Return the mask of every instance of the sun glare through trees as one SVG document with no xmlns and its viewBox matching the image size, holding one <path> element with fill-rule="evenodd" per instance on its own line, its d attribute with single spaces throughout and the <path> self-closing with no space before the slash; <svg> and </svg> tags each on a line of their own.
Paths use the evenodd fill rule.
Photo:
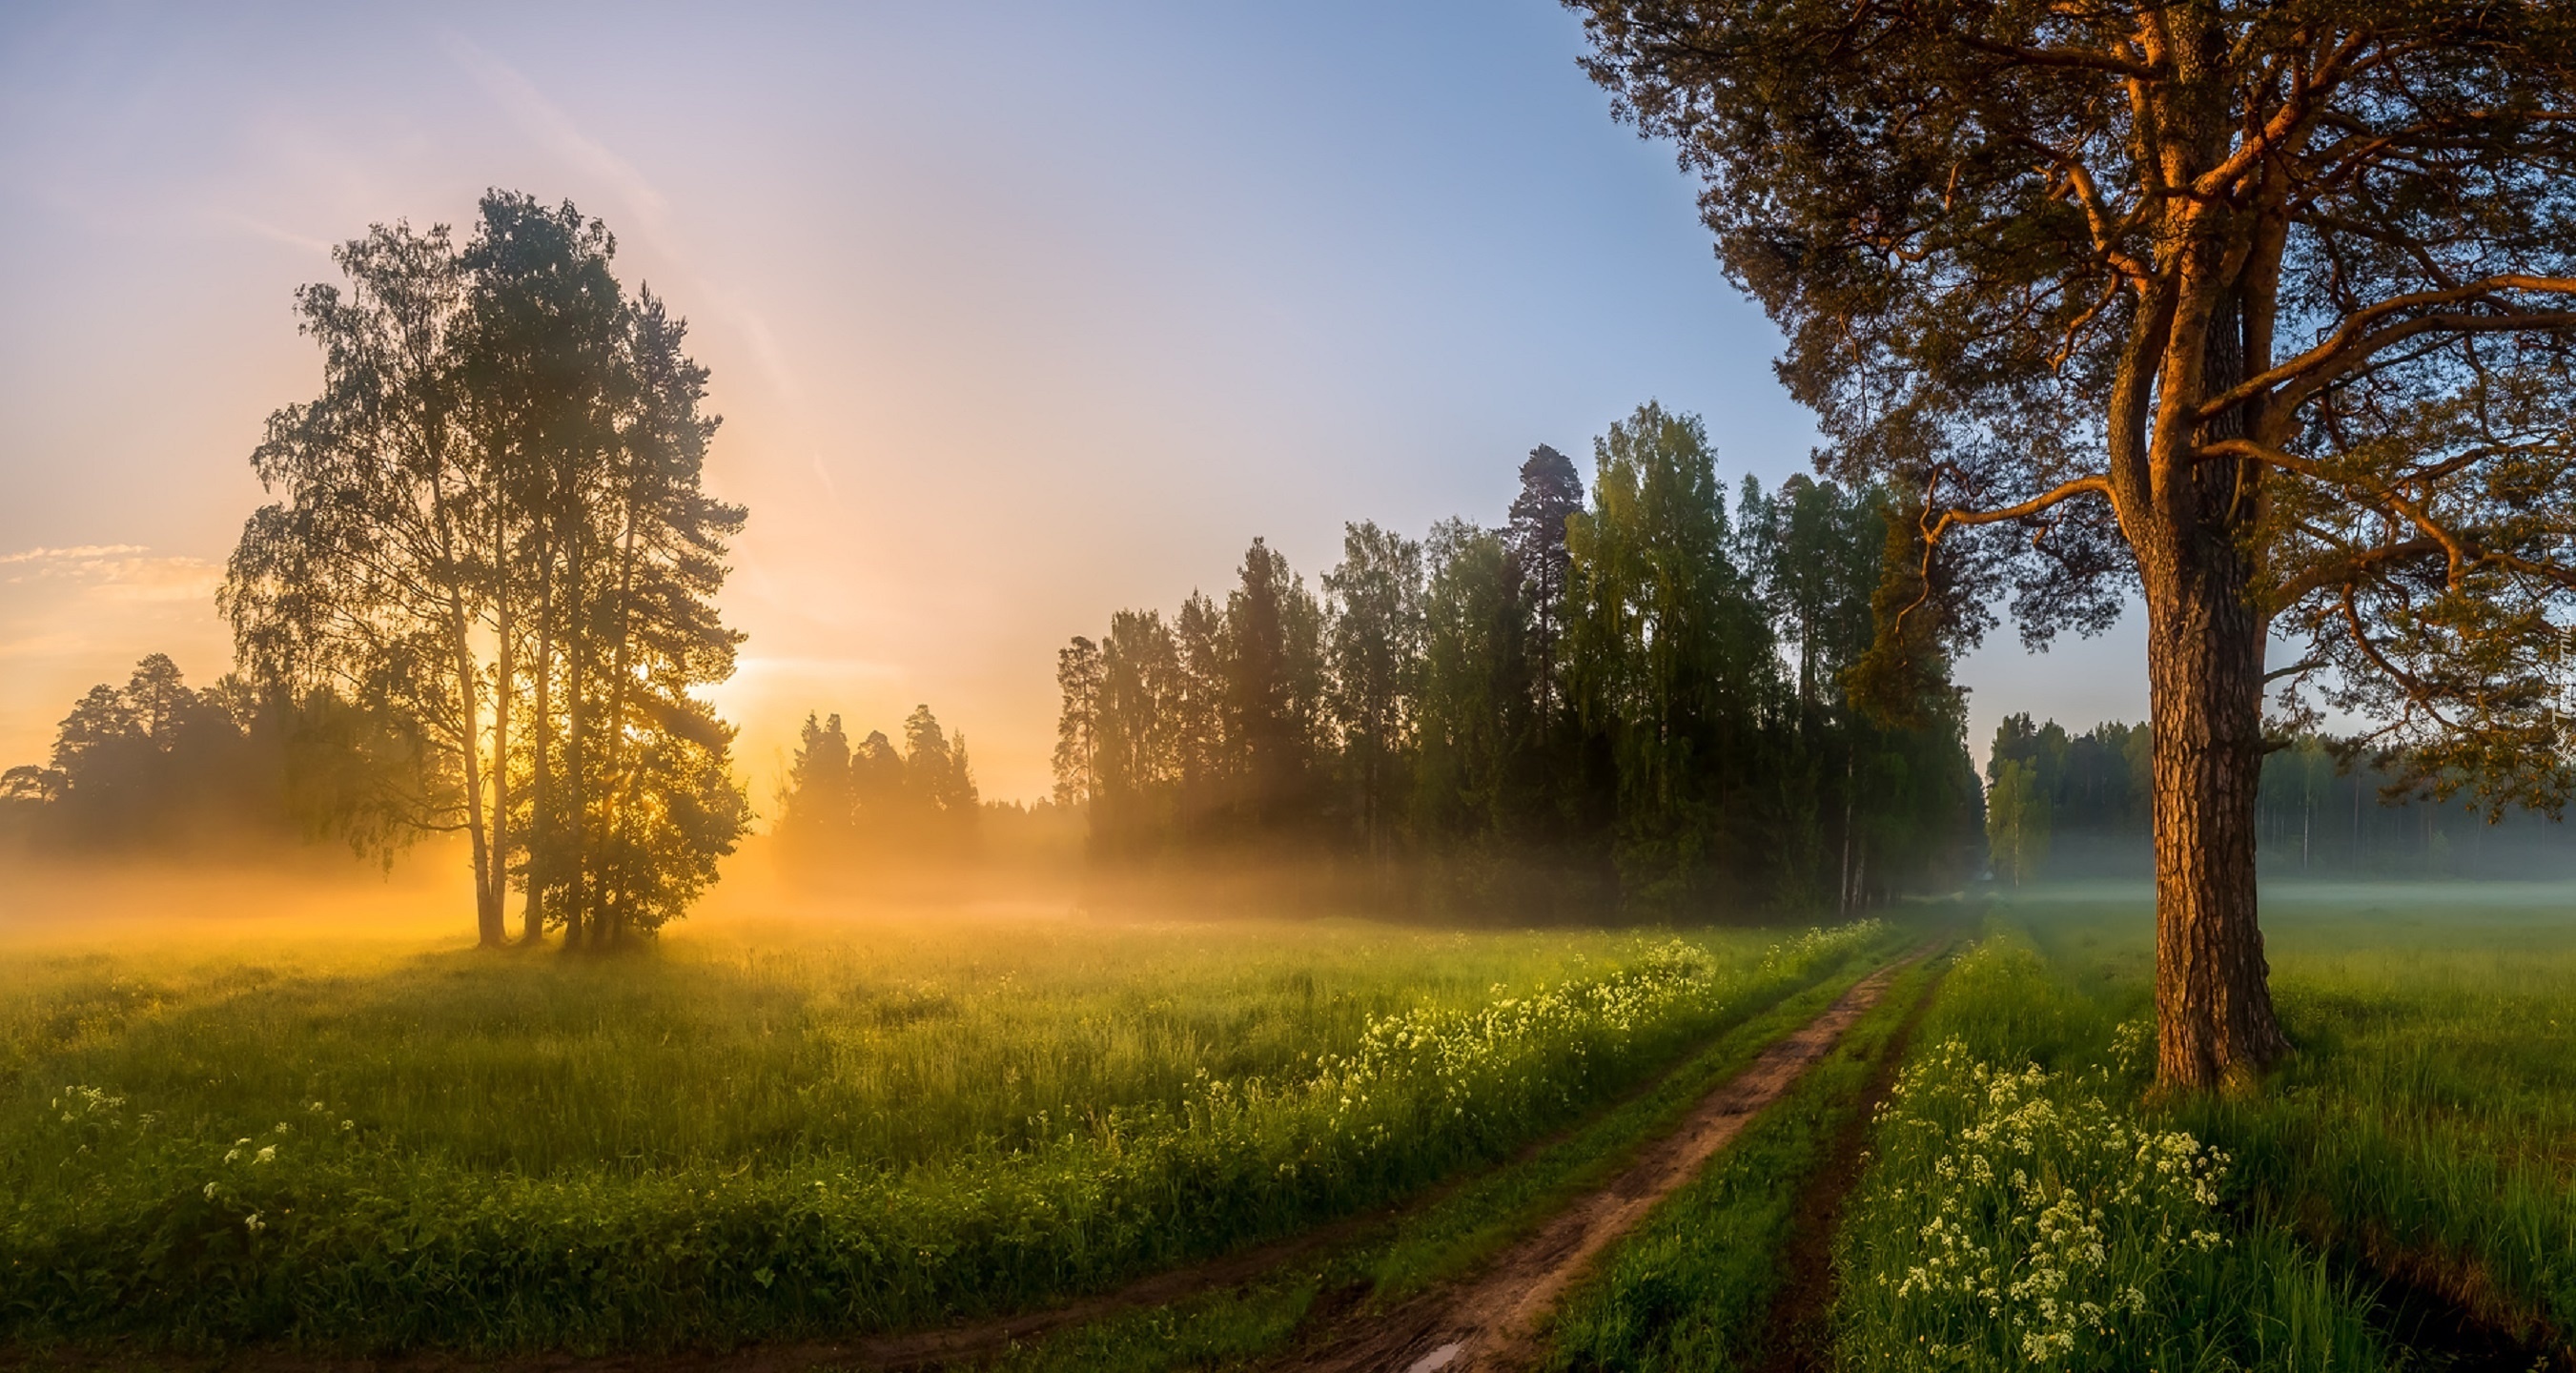
<svg viewBox="0 0 2576 1373">
<path fill-rule="evenodd" d="M 2552 3 L 1572 0 L 1465 12 L 832 11 L 249 14 L 0 17 L 16 270 L 0 401 L 0 1031 L 0 1365 L 41 1369 L 1484 1370 L 2576 1370 L 2576 35 Z"/>
</svg>

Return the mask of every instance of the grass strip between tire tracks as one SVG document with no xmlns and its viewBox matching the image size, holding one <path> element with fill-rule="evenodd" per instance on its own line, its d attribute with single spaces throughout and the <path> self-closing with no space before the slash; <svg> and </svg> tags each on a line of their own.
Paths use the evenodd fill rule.
<svg viewBox="0 0 2576 1373">
<path fill-rule="evenodd" d="M 1798 1294 L 1787 1289 L 1793 1281 L 1822 1282 L 1825 1274 L 1795 1271 L 1783 1262 L 1803 1227 L 1827 1224 L 1811 1185 L 1830 1169 L 1839 1150 L 1926 1004 L 1939 970 L 1928 960 L 1901 971 L 1884 997 L 1846 1033 L 1833 1051 L 1744 1129 L 1700 1178 L 1666 1201 L 1568 1299 L 1550 1330 L 1549 1368 L 1563 1370 L 1702 1370 L 1764 1366 L 1773 1342 L 1776 1307 Z"/>
</svg>

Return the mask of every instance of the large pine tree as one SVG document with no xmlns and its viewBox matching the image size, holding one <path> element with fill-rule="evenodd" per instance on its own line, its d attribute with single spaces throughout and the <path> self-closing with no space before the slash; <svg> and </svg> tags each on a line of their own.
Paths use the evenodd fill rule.
<svg viewBox="0 0 2576 1373">
<path fill-rule="evenodd" d="M 1645 133 L 1670 137 L 1706 185 L 1700 205 L 1726 267 L 1788 334 L 1781 377 L 1821 418 L 1838 472 L 1903 487 L 1920 512 L 1910 556 L 1929 574 L 1887 617 L 1891 643 L 1946 611 L 1951 646 L 1972 635 L 1983 596 L 2009 588 L 2028 636 L 2102 627 L 2130 594 L 2145 606 L 2155 785 L 2160 1079 L 2196 1089 L 2250 1076 L 2288 1051 L 2270 999 L 2255 897 L 2255 807 L 2268 683 L 2292 682 L 2284 726 L 2321 700 L 2373 721 L 2371 741 L 2404 748 L 2428 784 L 2556 805 L 2568 792 L 2569 722 L 2554 710 L 2546 669 L 2576 606 L 2576 443 L 2565 404 L 2576 374 L 2576 20 L 2564 3 L 2373 0 L 1849 3 L 1845 0 L 1578 0 L 1594 47 L 1586 66 Z M 2277 668 L 2265 660 L 2276 639 L 2300 644 Z"/>
</svg>

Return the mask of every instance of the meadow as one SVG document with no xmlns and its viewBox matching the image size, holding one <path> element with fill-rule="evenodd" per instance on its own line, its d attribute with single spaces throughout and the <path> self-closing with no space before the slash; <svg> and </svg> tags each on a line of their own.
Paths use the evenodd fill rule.
<svg viewBox="0 0 2576 1373">
<path fill-rule="evenodd" d="M 1899 935 L 1874 922 L 1830 932 L 1438 932 L 1338 922 L 1162 922 L 954 915 L 678 932 L 647 955 L 592 962 L 383 943 L 346 949 L 289 942 L 14 950 L 0 975 L 0 1338 L 22 1345 L 113 1337 L 184 1351 L 274 1340 L 323 1349 L 648 1348 L 896 1330 L 1043 1304 L 1394 1202 L 1564 1127 L 1769 1008 L 1885 959 Z"/>
<path fill-rule="evenodd" d="M 855 1338 L 1043 1309 L 1273 1241 L 1324 1234 L 1295 1262 L 979 1353 L 1002 1368 L 1147 1370 L 1253 1366 L 1458 1279 L 1589 1188 L 1868 970 L 1945 939 L 1782 1098 L 1591 1268 L 1543 1332 L 1548 1367 L 1571 1371 L 1803 1367 L 2356 1370 L 2568 1366 L 2576 1295 L 2576 923 L 2555 887 L 2367 885 L 2266 891 L 2274 988 L 2299 1055 L 2255 1092 L 2214 1101 L 2159 1097 L 2150 1084 L 2152 912 L 2136 887 L 2062 888 L 1826 930 L 1460 931 L 1342 921 L 1152 920 L 983 912 L 703 923 L 623 960 L 482 954 L 405 937 L 327 944 L 288 938 L 19 946 L 0 968 L 0 1350 L 115 1348 L 189 1356 L 254 1344 L 314 1351 L 636 1351 Z"/>
<path fill-rule="evenodd" d="M 1983 937 L 1950 973 L 1870 1134 L 1873 1158 L 1837 1240 L 1836 1349 L 1853 1366 L 1920 1368 L 2241 1368 L 2556 1367 L 2576 1358 L 2576 1133 L 2576 921 L 2560 888 L 2390 885 L 2270 888 L 2265 911 L 2276 998 L 2299 1054 L 2256 1091 L 2218 1100 L 2160 1100 L 2150 1088 L 2152 914 L 2136 892 L 2074 891 L 1998 905 Z"/>
</svg>

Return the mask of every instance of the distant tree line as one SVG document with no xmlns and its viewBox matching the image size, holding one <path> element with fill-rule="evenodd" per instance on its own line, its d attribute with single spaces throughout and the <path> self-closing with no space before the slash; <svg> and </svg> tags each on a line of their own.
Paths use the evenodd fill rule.
<svg viewBox="0 0 2576 1373">
<path fill-rule="evenodd" d="M 1087 808 L 1093 854 L 1105 863 L 1150 865 L 1266 854 L 1340 855 L 1368 873 L 1424 875 L 1437 899 L 1493 904 L 1614 899 L 1642 914 L 1731 905 L 1847 910 L 1962 878 L 1976 865 L 1982 798 L 1963 741 L 1959 695 L 1939 670 L 1868 688 L 1875 601 L 1907 593 L 1881 576 L 1895 511 L 1885 493 L 1796 477 L 1767 493 L 1749 476 L 1730 507 L 1701 421 L 1648 404 L 1596 441 L 1590 495 L 1571 459 L 1543 445 L 1521 467 L 1521 488 L 1501 528 L 1444 520 L 1419 541 L 1366 522 L 1347 525 L 1341 560 L 1312 586 L 1256 538 L 1222 599 L 1195 592 L 1174 611 L 1119 610 L 1101 638 L 1075 637 L 1059 654 L 1058 802 Z"/>
<path fill-rule="evenodd" d="M 629 295 L 611 271 L 615 241 L 599 221 L 510 192 L 485 195 L 471 240 L 459 247 L 446 227 L 379 226 L 334 251 L 345 285 L 307 285 L 296 296 L 303 332 L 321 348 L 321 392 L 272 415 L 252 465 L 276 500 L 248 520 L 221 592 L 242 672 L 258 700 L 343 701 L 399 725 L 418 750 L 420 779 L 386 799 L 409 832 L 458 831 L 469 840 L 481 942 L 505 943 L 507 892 L 522 891 L 521 943 L 561 929 L 566 947 L 613 947 L 685 911 L 750 817 L 729 765 L 732 731 L 695 692 L 730 676 L 739 635 L 722 625 L 713 602 L 745 510 L 709 497 L 700 478 L 716 419 L 701 410 L 708 374 L 684 353 L 685 328 L 648 289 Z"/>
<path fill-rule="evenodd" d="M 852 744 L 837 713 L 821 718 L 809 712 L 779 800 L 781 809 L 775 832 L 783 852 L 793 861 L 808 863 L 855 856 L 955 858 L 973 851 L 982 809 L 963 733 L 949 734 L 926 704 L 917 706 L 904 722 L 904 744 L 899 748 L 879 730 Z"/>
<path fill-rule="evenodd" d="M 425 782 L 419 739 L 399 721 L 322 691 L 299 698 L 258 690 L 239 675 L 228 675 L 206 689 L 190 688 L 173 658 L 156 652 L 139 661 L 123 688 L 101 683 L 84 694 L 61 723 L 47 763 L 13 766 L 0 775 L 0 813 L 11 833 L 56 847 L 102 849 L 338 839 L 385 857 L 407 837 L 401 818 L 420 803 L 409 794 Z"/>
<path fill-rule="evenodd" d="M 2471 807 L 2427 796 L 2404 760 L 2382 760 L 2311 732 L 2290 738 L 2263 759 L 2255 811 L 2259 862 L 2271 877 L 2562 877 L 2576 875 L 2576 837 L 2541 811 L 2507 806 L 2491 818 Z M 1988 846 L 1995 878 L 2010 886 L 2044 878 L 2143 877 L 2150 871 L 2152 834 L 2151 736 L 2148 724 L 2102 723 L 2081 734 L 2017 713 L 2000 722 L 1988 753 Z"/>
</svg>

